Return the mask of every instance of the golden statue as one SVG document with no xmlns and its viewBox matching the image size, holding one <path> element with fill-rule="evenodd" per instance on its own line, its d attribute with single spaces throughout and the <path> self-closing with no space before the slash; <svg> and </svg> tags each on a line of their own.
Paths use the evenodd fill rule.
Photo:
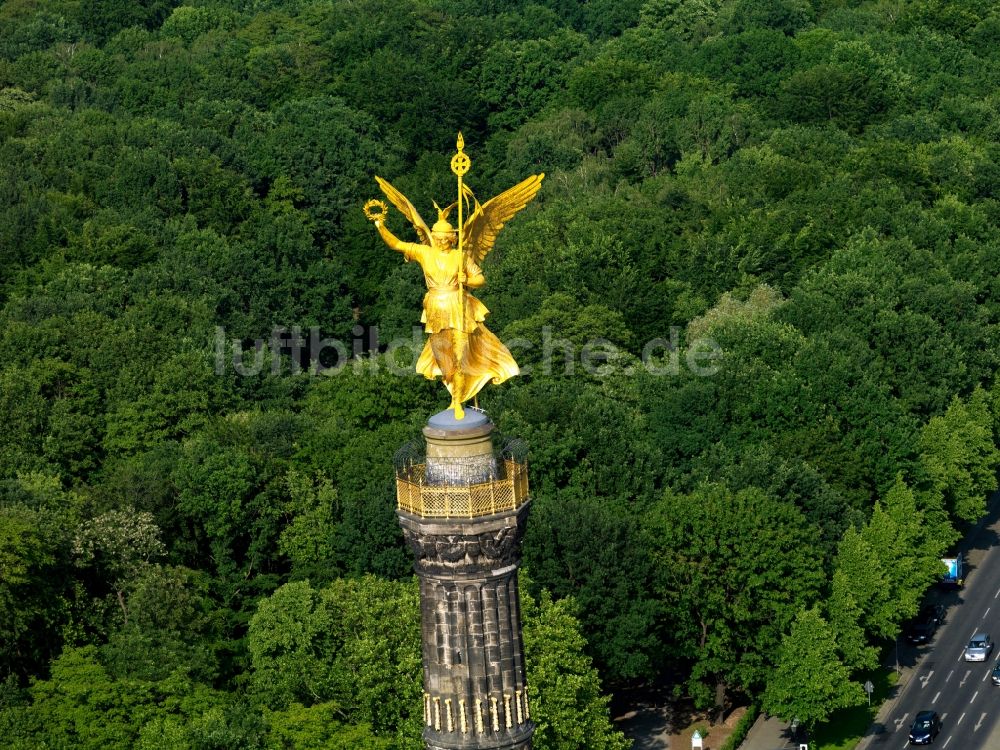
<svg viewBox="0 0 1000 750">
<path fill-rule="evenodd" d="M 424 297 L 421 321 L 430 335 L 417 362 L 416 370 L 430 380 L 440 376 L 451 394 L 451 405 L 457 420 L 465 418 L 462 404 L 475 396 L 489 380 L 497 385 L 520 372 L 508 348 L 482 324 L 489 311 L 484 304 L 465 290 L 479 288 L 486 282 L 479 265 L 492 248 L 503 225 L 532 200 L 540 188 L 544 174 L 534 175 L 481 205 L 462 180 L 472 163 L 464 152 L 464 140 L 459 132 L 457 144 L 458 151 L 451 161 L 451 168 L 458 178 L 458 200 L 444 209 L 437 207 L 439 220 L 429 229 L 409 200 L 384 179 L 375 178 L 383 193 L 412 224 L 422 242 L 416 243 L 400 240 L 387 229 L 384 222 L 387 209 L 381 201 L 369 201 L 364 211 L 388 246 L 421 265 L 428 290 Z M 463 204 L 471 198 L 475 207 L 467 222 L 463 222 Z M 448 216 L 457 207 L 458 229 L 448 223 Z M 382 209 L 377 214 L 370 211 L 375 205 Z"/>
</svg>

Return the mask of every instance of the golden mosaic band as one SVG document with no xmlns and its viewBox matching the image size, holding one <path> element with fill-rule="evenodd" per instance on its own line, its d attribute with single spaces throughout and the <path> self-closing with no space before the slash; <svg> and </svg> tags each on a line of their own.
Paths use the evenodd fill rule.
<svg viewBox="0 0 1000 750">
<path fill-rule="evenodd" d="M 519 728 L 529 718 L 526 691 L 518 690 L 513 694 L 502 694 L 502 704 L 497 696 L 488 696 L 487 703 L 493 733 L 501 731 L 500 708 L 504 709 L 503 725 L 508 730 L 512 730 L 516 724 Z M 449 698 L 444 699 L 446 718 L 446 732 L 451 733 L 457 730 L 464 734 L 469 734 L 472 729 L 467 721 L 466 704 L 464 699 L 458 701 L 458 724 L 457 728 L 453 716 L 453 701 Z M 441 697 L 432 696 L 424 692 L 424 722 L 427 727 L 443 732 L 440 713 Z M 483 714 L 483 700 L 475 699 L 475 732 L 481 735 L 485 733 Z M 513 697 L 514 707 L 510 706 Z"/>
<path fill-rule="evenodd" d="M 528 500 L 529 491 L 526 466 L 508 459 L 504 461 L 507 477 L 465 486 L 431 485 L 423 483 L 425 465 L 415 465 L 410 467 L 407 478 L 396 476 L 398 509 L 426 518 L 474 518 L 517 509 Z"/>
</svg>

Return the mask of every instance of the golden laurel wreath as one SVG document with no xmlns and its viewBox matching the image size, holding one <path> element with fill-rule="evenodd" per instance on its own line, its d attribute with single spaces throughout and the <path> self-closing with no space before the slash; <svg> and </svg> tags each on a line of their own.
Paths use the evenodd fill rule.
<svg viewBox="0 0 1000 750">
<path fill-rule="evenodd" d="M 388 208 L 384 202 L 378 199 L 372 199 L 365 203 L 363 209 L 366 217 L 372 221 L 384 221 L 387 215 Z M 377 207 L 380 211 L 376 212 L 372 211 Z"/>
</svg>

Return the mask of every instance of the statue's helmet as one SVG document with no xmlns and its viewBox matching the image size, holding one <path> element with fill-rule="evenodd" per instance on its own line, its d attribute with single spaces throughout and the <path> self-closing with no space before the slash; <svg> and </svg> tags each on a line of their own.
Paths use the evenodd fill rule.
<svg viewBox="0 0 1000 750">
<path fill-rule="evenodd" d="M 456 229 L 448 222 L 447 218 L 452 209 L 454 208 L 455 204 L 451 205 L 442 210 L 435 202 L 434 205 L 438 212 L 438 219 L 431 228 L 432 234 L 457 234 Z"/>
<path fill-rule="evenodd" d="M 432 233 L 442 233 L 455 234 L 456 230 L 446 219 L 439 219 L 431 228 Z"/>
</svg>

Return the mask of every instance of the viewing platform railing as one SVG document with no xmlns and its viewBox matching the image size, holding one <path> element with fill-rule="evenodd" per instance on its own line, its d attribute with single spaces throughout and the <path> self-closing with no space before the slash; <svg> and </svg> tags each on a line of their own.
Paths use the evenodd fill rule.
<svg viewBox="0 0 1000 750">
<path fill-rule="evenodd" d="M 472 518 L 515 510 L 529 500 L 528 478 L 526 465 L 511 458 L 502 458 L 496 462 L 496 476 L 485 481 L 454 485 L 426 482 L 426 463 L 407 463 L 401 466 L 397 465 L 396 478 L 398 509 L 426 518 Z"/>
</svg>

